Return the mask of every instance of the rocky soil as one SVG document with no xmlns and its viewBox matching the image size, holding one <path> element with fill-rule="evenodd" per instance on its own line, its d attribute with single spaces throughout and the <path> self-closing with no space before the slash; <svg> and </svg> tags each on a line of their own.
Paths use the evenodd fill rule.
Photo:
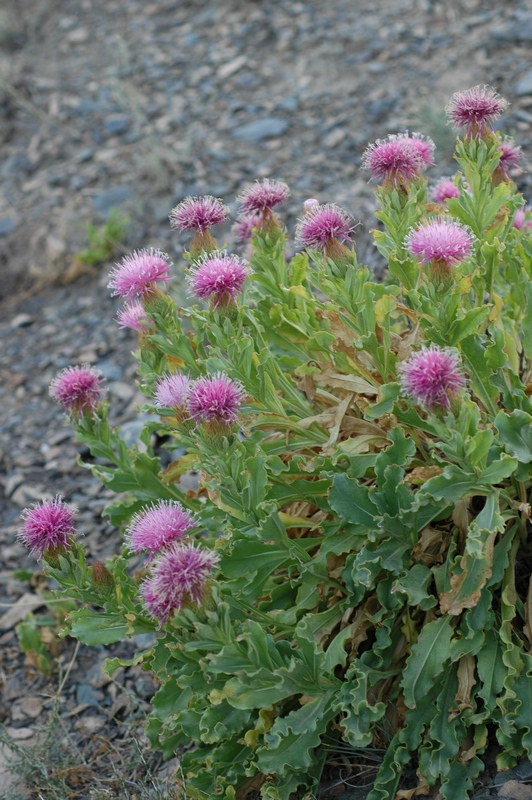
<svg viewBox="0 0 532 800">
<path fill-rule="evenodd" d="M 21 656 L 14 627 L 32 608 L 41 618 L 45 611 L 35 592 L 43 583 L 37 566 L 14 539 L 22 507 L 58 493 L 79 506 L 80 527 L 92 557 L 103 559 L 115 551 L 119 537 L 100 516 L 110 497 L 75 460 L 79 449 L 62 415 L 48 396 L 48 383 L 62 367 L 83 362 L 96 365 L 108 379 L 115 423 L 132 442 L 138 434 L 132 333 L 119 330 L 113 318 L 117 306 L 106 289 L 108 265 L 81 269 L 74 256 L 86 245 L 85 222 L 101 225 L 115 207 L 131 217 L 125 247 L 156 246 L 176 256 L 187 242 L 168 229 L 168 210 L 189 194 L 213 193 L 235 210 L 234 197 L 248 180 L 268 176 L 286 180 L 293 193 L 284 215 L 290 229 L 308 196 L 347 207 L 361 223 L 357 231 L 359 260 L 379 268 L 368 235 L 373 209 L 372 190 L 359 166 L 367 142 L 407 128 L 431 135 L 439 148 L 431 179 L 453 172 L 453 132 L 444 124 L 443 107 L 453 92 L 482 82 L 494 85 L 511 104 L 501 126 L 524 147 L 523 169 L 513 176 L 526 197 L 532 195 L 532 178 L 526 170 L 532 151 L 532 7 L 524 0 L 329 0 L 105 0 L 4 0 L 0 9 L 0 332 L 3 340 L 0 350 L 0 722 L 5 724 L 10 745 L 0 746 L 0 796 L 9 800 L 171 797 L 176 764 L 163 766 L 146 748 L 139 723 L 155 687 L 145 674 L 130 668 L 110 684 L 101 671 L 108 650 L 55 641 L 50 620 L 50 648 L 59 653 L 58 668 L 48 680 Z M 477 797 L 532 798 L 532 769 L 523 763 L 512 774 L 496 775 L 489 765 Z M 372 771 L 334 780 L 347 798 L 365 798 Z M 114 649 L 128 654 L 144 643 L 134 642 Z M 230 226 L 220 238 L 232 246 Z M 25 789 L 17 780 L 29 769 Z M 12 766 L 18 753 L 24 764 Z"/>
</svg>

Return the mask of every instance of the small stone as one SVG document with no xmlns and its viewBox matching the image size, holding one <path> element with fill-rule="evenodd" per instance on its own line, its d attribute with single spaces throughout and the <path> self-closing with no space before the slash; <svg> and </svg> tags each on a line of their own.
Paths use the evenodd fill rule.
<svg viewBox="0 0 532 800">
<path fill-rule="evenodd" d="M 223 65 L 219 68 L 218 73 L 218 77 L 222 79 L 226 79 L 233 75 L 241 69 L 247 62 L 247 57 L 242 55 Z"/>
<path fill-rule="evenodd" d="M 35 319 L 28 314 L 24 313 L 20 313 L 13 318 L 9 324 L 9 327 L 14 329 L 19 328 L 27 327 L 31 325 L 35 322 Z"/>
<path fill-rule="evenodd" d="M 131 122 L 130 116 L 124 115 L 110 115 L 104 123 L 104 129 L 108 136 L 116 136 L 125 134 L 129 129 Z"/>
<path fill-rule="evenodd" d="M 263 140 L 282 136 L 288 130 L 289 122 L 281 118 L 273 117 L 267 117 L 248 124 L 240 126 L 232 131 L 232 136 L 250 143 L 257 143 Z"/>
<path fill-rule="evenodd" d="M 0 630 L 6 631 L 12 628 L 25 618 L 26 615 L 43 604 L 43 600 L 33 593 L 24 593 L 14 604 L 0 619 Z"/>
<path fill-rule="evenodd" d="M 77 154 L 76 159 L 78 163 L 84 163 L 89 161 L 93 159 L 94 155 L 94 151 L 89 148 L 82 148 Z"/>
<path fill-rule="evenodd" d="M 22 484 L 24 480 L 24 476 L 19 473 L 15 472 L 7 475 L 5 479 L 4 486 L 4 495 L 8 498 L 10 498 L 16 489 Z"/>
<path fill-rule="evenodd" d="M 104 697 L 103 692 L 99 691 L 88 684 L 78 684 L 76 691 L 76 701 L 79 706 L 90 706 L 98 708 Z"/>
<path fill-rule="evenodd" d="M 515 780 L 511 780 L 504 783 L 500 788 L 498 794 L 499 798 L 505 797 L 511 800 L 532 800 L 532 786 L 526 785 Z"/>
<path fill-rule="evenodd" d="M 96 716 L 88 716 L 81 719 L 75 724 L 75 728 L 83 735 L 88 737 L 100 730 L 105 726 L 106 722 L 102 717 Z"/>
<path fill-rule="evenodd" d="M 520 780 L 524 781 L 528 781 L 532 780 L 532 760 L 528 759 L 523 759 L 518 763 L 514 769 L 514 771 Z"/>
<path fill-rule="evenodd" d="M 523 76 L 518 82 L 515 88 L 516 95 L 520 97 L 532 94 L 532 69 L 523 75 Z"/>
<path fill-rule="evenodd" d="M 11 497 L 14 503 L 21 508 L 25 508 L 33 503 L 38 502 L 44 499 L 52 501 L 53 497 L 51 493 L 46 491 L 45 487 L 40 485 L 32 486 L 26 484 L 22 484 L 14 491 Z"/>
<path fill-rule="evenodd" d="M 5 218 L 0 218 L 0 237 L 6 236 L 11 233 L 15 226 L 15 223 L 13 219 L 8 217 L 3 217 Z"/>
<path fill-rule="evenodd" d="M 111 395 L 122 401 L 127 402 L 136 394 L 136 389 L 129 384 L 121 381 L 114 381 L 109 384 L 109 388 Z"/>
<path fill-rule="evenodd" d="M 32 738 L 35 732 L 34 728 L 26 727 L 15 728 L 13 727 L 6 727 L 5 730 L 8 736 L 15 741 L 26 740 Z"/>
<path fill-rule="evenodd" d="M 106 220 L 110 213 L 115 208 L 119 208 L 131 201 L 132 197 L 131 189 L 127 186 L 116 186 L 103 191 L 94 196 L 92 201 L 94 214 L 101 220 Z"/>
<path fill-rule="evenodd" d="M 43 707 L 41 700 L 37 697 L 33 697 L 29 696 L 22 699 L 20 705 L 23 712 L 26 716 L 32 718 L 32 719 L 37 717 L 41 714 Z"/>
</svg>

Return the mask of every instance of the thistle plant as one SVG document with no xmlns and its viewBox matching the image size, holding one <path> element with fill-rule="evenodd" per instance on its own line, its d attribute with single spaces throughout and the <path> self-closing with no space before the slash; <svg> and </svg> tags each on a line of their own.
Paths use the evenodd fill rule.
<svg viewBox="0 0 532 800">
<path fill-rule="evenodd" d="M 377 183 L 375 243 L 388 268 L 383 283 L 374 282 L 350 245 L 354 220 L 338 206 L 307 200 L 296 231 L 301 252 L 286 260 L 287 237 L 277 208 L 289 194 L 284 183 L 265 179 L 243 190 L 240 201 L 252 245 L 248 263 L 214 247 L 196 220 L 214 201 L 194 197 L 172 213 L 176 223 L 196 208 L 195 244 L 185 256 L 194 305 L 175 308 L 170 263 L 155 250 L 132 254 L 111 275 L 111 289 L 127 300 L 140 295 L 138 373 L 151 419 L 145 426 L 141 448 L 127 446 L 110 426 L 102 385 L 62 400 L 57 381 L 52 392 L 97 460 L 85 465 L 119 496 L 105 513 L 124 533 L 123 550 L 104 564 L 91 564 L 80 542 L 70 549 L 70 528 L 48 573 L 79 606 L 69 616 L 65 631 L 87 644 L 106 644 L 144 631 L 156 631 L 156 644 L 134 658 L 160 682 L 145 733 L 167 759 L 179 753 L 188 797 L 205 800 L 260 794 L 264 800 L 289 800 L 317 790 L 332 745 L 382 759 L 368 800 L 382 800 L 437 792 L 447 800 L 467 800 L 489 747 L 501 770 L 532 754 L 532 544 L 532 234 L 524 202 L 503 163 L 505 142 L 492 126 L 506 104 L 488 86 L 455 95 L 449 106 L 450 119 L 465 135 L 456 139 L 457 177 L 430 203 L 425 171 L 434 159 L 433 143 L 418 134 L 397 134 L 368 147 L 363 161 Z M 49 534 L 27 525 L 35 512 L 27 511 L 23 539 L 38 557 L 46 556 Z M 178 456 L 164 470 L 150 443 L 155 431 Z M 192 469 L 201 477 L 197 491 L 184 492 L 180 478 Z M 404 770 L 412 761 L 419 785 L 401 788 Z M 114 658 L 108 672 L 128 663 Z M 153 299 L 165 282 L 164 302 Z"/>
</svg>

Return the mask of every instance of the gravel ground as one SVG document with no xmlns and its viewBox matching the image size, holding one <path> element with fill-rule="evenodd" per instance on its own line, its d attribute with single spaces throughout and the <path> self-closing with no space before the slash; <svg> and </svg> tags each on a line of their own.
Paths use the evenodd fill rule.
<svg viewBox="0 0 532 800">
<path fill-rule="evenodd" d="M 63 795 L 40 785 L 42 798 L 96 798 L 94 786 L 102 788 L 99 797 L 133 798 L 143 779 L 141 797 L 155 797 L 171 772 L 147 752 L 138 725 L 154 688 L 146 675 L 129 668 L 116 683 L 106 683 L 100 668 L 109 650 L 60 644 L 60 677 L 43 678 L 20 655 L 13 627 L 32 605 L 41 579 L 34 564 L 14 538 L 21 509 L 33 501 L 60 493 L 80 507 L 80 527 L 92 557 L 103 559 L 117 549 L 117 535 L 99 516 L 110 497 L 75 461 L 77 445 L 61 413 L 48 396 L 48 383 L 63 366 L 84 362 L 96 365 L 109 380 L 114 419 L 128 437 L 137 436 L 132 333 L 119 330 L 113 319 L 117 306 L 106 288 L 109 264 L 84 272 L 74 258 L 86 244 L 85 223 L 102 224 L 113 207 L 130 215 L 127 247 L 157 246 L 176 256 L 187 242 L 168 229 L 168 210 L 189 194 L 213 193 L 235 210 L 234 198 L 248 180 L 268 176 L 286 181 L 293 191 L 284 216 L 290 229 L 308 196 L 347 207 L 358 221 L 358 259 L 378 269 L 380 263 L 369 242 L 374 196 L 359 163 L 367 142 L 400 130 L 418 130 L 433 137 L 439 149 L 430 180 L 452 172 L 453 133 L 445 124 L 443 107 L 453 92 L 482 82 L 495 86 L 511 103 L 502 125 L 524 148 L 524 165 L 514 178 L 527 198 L 532 194 L 526 163 L 532 152 L 532 9 L 526 0 L 502 3 L 495 0 L 329 0 L 209 0 L 4 0 L 0 9 L 0 279 L 0 460 L 0 717 L 12 738 L 12 746 L 37 758 L 47 724 L 59 720 L 64 751 L 79 759 Z M 532 798 L 532 770 L 524 763 L 513 774 L 495 775 L 489 767 L 477 797 L 486 800 L 502 791 L 515 800 Z M 8 787 L 7 766 L 13 758 L 5 747 L 0 749 L 0 798 L 39 798 L 39 793 Z M 135 776 L 116 754 L 137 734 Z M 350 787 L 344 797 L 361 800 L 368 789 Z M 220 238 L 233 245 L 229 226 Z M 133 652 L 135 643 L 121 646 L 120 652 Z M 13 576 L 15 570 L 26 570 L 34 576 Z"/>
</svg>

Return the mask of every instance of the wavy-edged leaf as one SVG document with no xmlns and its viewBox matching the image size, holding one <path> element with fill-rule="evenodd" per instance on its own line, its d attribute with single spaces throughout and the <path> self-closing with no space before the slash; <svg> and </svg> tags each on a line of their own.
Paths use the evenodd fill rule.
<svg viewBox="0 0 532 800">
<path fill-rule="evenodd" d="M 426 695 L 431 689 L 436 678 L 443 672 L 449 659 L 449 649 L 452 633 L 451 620 L 448 615 L 437 619 L 424 626 L 417 642 L 413 645 L 411 654 L 408 659 L 403 674 L 403 687 L 406 707 L 415 708 L 419 703 L 426 702 Z"/>
</svg>

